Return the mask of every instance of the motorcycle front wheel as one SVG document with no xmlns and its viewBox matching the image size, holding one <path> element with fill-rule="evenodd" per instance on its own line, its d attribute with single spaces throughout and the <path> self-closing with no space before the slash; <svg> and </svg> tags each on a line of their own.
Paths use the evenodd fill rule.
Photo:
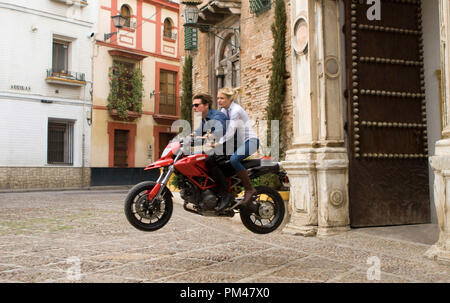
<svg viewBox="0 0 450 303">
<path fill-rule="evenodd" d="M 283 221 L 285 214 L 285 205 L 283 200 L 279 193 L 271 188 L 266 186 L 260 186 L 256 187 L 257 192 L 255 193 L 256 198 L 252 200 L 257 206 L 256 212 L 252 212 L 244 206 L 241 210 L 240 213 L 241 220 L 245 227 L 251 231 L 258 234 L 267 234 L 277 229 Z"/>
<path fill-rule="evenodd" d="M 154 198 L 151 202 L 148 198 L 149 192 L 153 189 L 157 182 L 147 181 L 138 184 L 131 188 L 125 200 L 124 210 L 127 219 L 132 226 L 142 231 L 154 231 L 160 229 L 168 222 L 171 217 L 173 209 L 173 203 L 170 191 L 166 188 L 161 195 L 161 199 Z"/>
</svg>

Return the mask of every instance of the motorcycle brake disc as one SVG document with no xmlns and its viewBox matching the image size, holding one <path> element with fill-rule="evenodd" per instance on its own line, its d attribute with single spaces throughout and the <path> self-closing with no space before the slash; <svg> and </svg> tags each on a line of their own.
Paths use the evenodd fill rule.
<svg viewBox="0 0 450 303">
<path fill-rule="evenodd" d="M 262 202 L 258 210 L 258 215 L 263 219 L 269 219 L 273 217 L 274 213 L 274 207 L 272 203 L 265 201 L 267 202 Z"/>
<path fill-rule="evenodd" d="M 135 205 L 136 209 L 136 211 L 142 219 L 143 218 L 151 220 L 157 218 L 157 214 L 158 214 L 160 209 L 159 207 L 159 203 L 154 203 L 157 201 L 153 200 L 152 202 L 148 201 L 148 197 L 145 195 L 141 197 L 140 197 L 136 203 Z"/>
</svg>

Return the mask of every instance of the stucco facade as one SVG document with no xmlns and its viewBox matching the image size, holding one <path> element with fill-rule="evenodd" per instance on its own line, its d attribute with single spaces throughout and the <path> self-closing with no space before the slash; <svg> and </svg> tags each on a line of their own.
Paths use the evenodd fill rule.
<svg viewBox="0 0 450 303">
<path fill-rule="evenodd" d="M 94 30 L 97 12 L 94 4 L 81 1 L 73 1 L 73 5 L 69 5 L 62 1 L 35 0 L 31 1 L 0 1 L 0 10 L 4 31 L 0 46 L 2 50 L 0 57 L 0 102 L 2 109 L 0 113 L 1 126 L 0 131 L 0 189 L 81 187 L 89 185 L 89 156 L 90 128 L 88 122 L 91 101 L 89 93 L 92 87 L 91 65 L 92 41 L 89 36 Z M 56 125 L 64 128 L 66 142 L 65 146 L 57 145 L 62 159 L 56 159 L 50 155 L 49 146 L 56 146 L 48 141 L 56 134 L 49 130 Z M 64 46 L 66 59 L 59 62 L 65 66 L 55 71 L 55 45 Z M 14 24 L 21 26 L 10 26 Z"/>
<path fill-rule="evenodd" d="M 180 73 L 179 64 L 180 60 L 179 41 L 179 8 L 177 3 L 165 1 L 129 0 L 131 1 L 101 0 L 99 11 L 99 26 L 95 38 L 93 78 L 95 83 L 93 92 L 92 159 L 91 165 L 93 169 L 98 168 L 112 168 L 116 167 L 114 155 L 115 151 L 114 135 L 117 129 L 127 132 L 128 140 L 126 144 L 127 161 L 126 168 L 141 168 L 158 158 L 160 150 L 159 141 L 161 133 L 171 134 L 170 124 L 179 117 L 179 81 Z M 110 87 L 108 73 L 114 62 L 130 64 L 135 68 L 141 69 L 144 77 L 143 82 L 142 113 L 134 119 L 124 120 L 112 115 L 108 109 L 108 98 Z M 168 115 L 161 112 L 160 107 L 160 79 L 161 71 L 168 71 L 174 73 L 175 77 L 176 108 L 172 114 Z M 118 30 L 112 25 L 111 17 L 121 14 L 124 6 L 128 8 L 130 14 L 129 25 Z M 169 22 L 171 27 L 168 34 L 164 32 L 165 22 Z M 104 34 L 118 32 L 108 38 Z"/>
</svg>

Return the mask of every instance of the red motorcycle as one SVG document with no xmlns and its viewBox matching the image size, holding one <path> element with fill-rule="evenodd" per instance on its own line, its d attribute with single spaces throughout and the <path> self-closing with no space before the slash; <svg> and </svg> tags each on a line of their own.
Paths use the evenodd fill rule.
<svg viewBox="0 0 450 303">
<path fill-rule="evenodd" d="M 252 212 L 248 207 L 241 205 L 244 196 L 238 195 L 241 191 L 241 182 L 226 156 L 220 156 L 218 160 L 219 166 L 224 173 L 228 183 L 228 192 L 233 196 L 227 208 L 219 212 L 215 210 L 218 202 L 218 197 L 215 191 L 216 184 L 208 174 L 205 164 L 207 153 L 191 154 L 190 148 L 193 139 L 188 137 L 169 143 L 159 160 L 147 166 L 145 170 L 164 168 L 156 182 L 152 181 L 144 181 L 131 188 L 125 200 L 125 213 L 128 221 L 136 228 L 143 231 L 154 231 L 163 227 L 171 217 L 173 209 L 172 193 L 167 187 L 170 177 L 175 173 L 178 177 L 181 198 L 184 200 L 184 210 L 204 216 L 232 217 L 239 212 L 243 224 L 252 232 L 260 234 L 270 233 L 279 227 L 285 217 L 285 204 L 279 193 L 270 187 L 264 186 L 255 187 L 257 191 L 252 202 L 256 204 Z M 256 178 L 269 173 L 276 174 L 283 183 L 289 182 L 285 173 L 276 161 L 267 163 L 267 158 L 242 160 L 243 166 L 247 169 L 250 179 Z"/>
</svg>

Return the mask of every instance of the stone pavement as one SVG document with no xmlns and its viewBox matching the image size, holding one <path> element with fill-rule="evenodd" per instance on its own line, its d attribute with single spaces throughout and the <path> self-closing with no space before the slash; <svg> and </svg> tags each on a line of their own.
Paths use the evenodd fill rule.
<svg viewBox="0 0 450 303">
<path fill-rule="evenodd" d="M 257 235 L 250 232 L 236 219 L 202 217 L 184 211 L 177 197 L 172 218 L 166 226 L 152 234 L 136 230 L 127 221 L 123 212 L 124 190 L 75 190 L 70 191 L 24 192 L 0 193 L 0 282 L 214 282 L 285 282 L 289 283 L 320 282 L 450 282 L 450 266 L 434 262 L 423 257 L 424 252 L 433 244 L 437 229 L 434 225 L 412 226 L 414 237 L 408 237 L 408 227 L 372 229 L 355 229 L 339 235 L 325 238 L 295 236 L 281 233 L 280 230 L 268 235 Z M 420 230 L 427 232 L 422 239 Z M 377 264 L 382 271 L 377 275 Z"/>
</svg>

